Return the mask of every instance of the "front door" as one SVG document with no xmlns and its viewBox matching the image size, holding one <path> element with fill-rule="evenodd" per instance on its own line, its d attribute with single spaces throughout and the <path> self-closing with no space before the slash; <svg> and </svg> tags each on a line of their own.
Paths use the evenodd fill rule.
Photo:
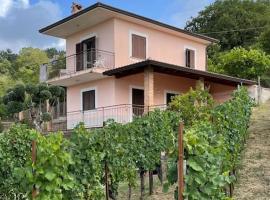
<svg viewBox="0 0 270 200">
<path fill-rule="evenodd" d="M 132 109 L 133 115 L 140 116 L 144 113 L 144 90 L 142 89 L 137 89 L 133 88 L 132 91 Z"/>
</svg>

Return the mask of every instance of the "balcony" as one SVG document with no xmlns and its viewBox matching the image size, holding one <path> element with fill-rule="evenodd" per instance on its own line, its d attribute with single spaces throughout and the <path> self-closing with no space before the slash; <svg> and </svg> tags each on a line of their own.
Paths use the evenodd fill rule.
<svg viewBox="0 0 270 200">
<path fill-rule="evenodd" d="M 106 51 L 95 49 L 90 50 L 86 51 L 76 54 L 64 57 L 58 57 L 54 59 L 50 62 L 42 65 L 40 68 L 40 82 L 47 82 L 52 84 L 66 86 L 80 82 L 89 81 L 95 78 L 103 77 L 102 72 L 114 68 L 114 57 L 115 59 L 114 53 Z M 91 77 L 89 77 L 89 73 L 97 74 Z M 68 79 L 68 81 L 64 81 Z"/>
<path fill-rule="evenodd" d="M 166 110 L 167 106 L 168 105 L 157 105 L 148 107 L 141 105 L 123 104 L 121 105 L 117 105 L 105 107 L 95 108 L 97 109 L 86 111 L 79 111 L 67 112 L 66 114 L 66 118 L 65 125 L 56 123 L 53 124 L 52 131 L 64 130 L 63 129 L 65 126 L 67 130 L 71 130 L 76 127 L 79 123 L 84 123 L 85 127 L 88 128 L 95 128 L 102 127 L 104 122 L 105 122 L 110 119 L 114 120 L 116 122 L 124 124 L 131 122 L 135 118 L 133 117 L 138 117 L 150 111 L 152 111 L 156 109 L 162 110 Z"/>
</svg>

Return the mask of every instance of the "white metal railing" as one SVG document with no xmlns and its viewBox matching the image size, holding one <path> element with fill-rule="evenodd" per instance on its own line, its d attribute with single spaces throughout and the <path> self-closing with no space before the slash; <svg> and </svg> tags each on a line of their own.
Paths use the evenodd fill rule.
<svg viewBox="0 0 270 200">
<path fill-rule="evenodd" d="M 159 105 L 148 107 L 140 105 L 122 104 L 124 105 L 118 105 L 98 108 L 93 110 L 83 111 L 81 111 L 67 112 L 67 129 L 72 129 L 78 125 L 80 123 L 84 123 L 84 124 L 87 128 L 102 127 L 104 122 L 105 122 L 110 119 L 112 119 L 116 122 L 125 124 L 131 122 L 135 116 L 141 116 L 145 113 L 152 111 L 155 109 L 165 110 L 168 107 L 165 105 Z"/>
</svg>

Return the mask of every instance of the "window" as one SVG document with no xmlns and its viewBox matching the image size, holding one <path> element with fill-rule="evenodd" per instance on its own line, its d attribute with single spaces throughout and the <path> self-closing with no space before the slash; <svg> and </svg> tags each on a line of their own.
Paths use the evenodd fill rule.
<svg viewBox="0 0 270 200">
<path fill-rule="evenodd" d="M 186 67 L 193 68 L 195 68 L 195 51 L 190 49 L 186 49 Z"/>
<path fill-rule="evenodd" d="M 175 93 L 166 92 L 166 105 L 167 105 L 172 101 L 174 97 L 178 95 L 179 94 Z"/>
<path fill-rule="evenodd" d="M 96 105 L 95 104 L 95 90 L 90 90 L 88 91 L 82 92 L 82 105 L 83 111 L 91 110 L 95 109 Z"/>
<path fill-rule="evenodd" d="M 132 34 L 132 57 L 142 59 L 146 59 L 146 37 L 141 36 L 134 34 Z"/>
</svg>

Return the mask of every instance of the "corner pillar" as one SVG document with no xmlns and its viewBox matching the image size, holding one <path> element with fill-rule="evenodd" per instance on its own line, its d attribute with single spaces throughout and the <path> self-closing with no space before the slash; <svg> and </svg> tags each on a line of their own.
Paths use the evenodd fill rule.
<svg viewBox="0 0 270 200">
<path fill-rule="evenodd" d="M 150 65 L 148 65 L 144 70 L 144 99 L 145 111 L 148 112 L 152 105 L 153 106 L 154 104 L 154 74 L 153 67 Z"/>
</svg>

